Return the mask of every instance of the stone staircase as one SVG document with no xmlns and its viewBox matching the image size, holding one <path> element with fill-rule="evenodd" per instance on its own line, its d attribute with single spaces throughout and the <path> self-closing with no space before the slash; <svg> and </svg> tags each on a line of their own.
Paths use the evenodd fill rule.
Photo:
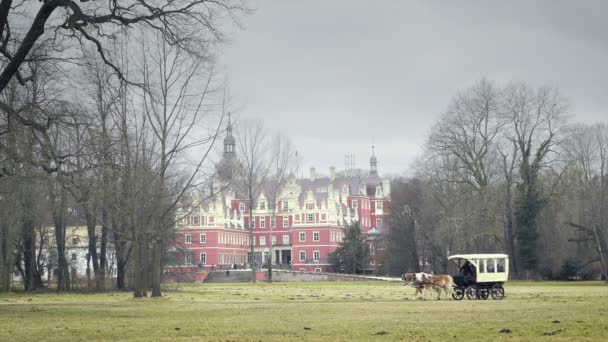
<svg viewBox="0 0 608 342">
<path fill-rule="evenodd" d="M 251 270 L 231 270 L 228 277 L 226 274 L 226 270 L 221 270 L 217 271 L 213 271 L 209 273 L 203 283 L 247 283 L 251 281 Z"/>
</svg>

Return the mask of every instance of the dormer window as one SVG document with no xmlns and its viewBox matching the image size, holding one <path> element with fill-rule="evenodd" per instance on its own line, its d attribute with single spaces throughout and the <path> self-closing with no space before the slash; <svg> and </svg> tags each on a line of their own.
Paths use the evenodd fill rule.
<svg viewBox="0 0 608 342">
<path fill-rule="evenodd" d="M 260 203 L 260 208 L 261 210 L 265 210 L 266 208 L 266 202 L 262 201 Z"/>
<path fill-rule="evenodd" d="M 307 210 L 313 210 L 314 208 L 314 203 L 307 203 Z"/>
<path fill-rule="evenodd" d="M 241 202 L 239 205 L 239 209 L 240 211 L 244 211 L 245 209 L 245 204 Z"/>
<path fill-rule="evenodd" d="M 357 200 L 353 200 L 351 205 L 352 209 L 354 209 L 358 208 L 358 202 Z"/>
</svg>

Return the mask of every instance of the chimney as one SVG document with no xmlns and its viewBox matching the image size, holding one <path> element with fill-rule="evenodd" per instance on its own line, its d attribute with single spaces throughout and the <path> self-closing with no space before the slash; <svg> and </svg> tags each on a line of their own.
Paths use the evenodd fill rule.
<svg viewBox="0 0 608 342">
<path fill-rule="evenodd" d="M 313 181 L 316 179 L 316 171 L 314 167 L 311 167 L 310 170 L 310 180 Z"/>
<path fill-rule="evenodd" d="M 332 166 L 330 168 L 330 180 L 332 183 L 335 179 L 336 173 L 335 167 L 333 166 Z"/>
</svg>

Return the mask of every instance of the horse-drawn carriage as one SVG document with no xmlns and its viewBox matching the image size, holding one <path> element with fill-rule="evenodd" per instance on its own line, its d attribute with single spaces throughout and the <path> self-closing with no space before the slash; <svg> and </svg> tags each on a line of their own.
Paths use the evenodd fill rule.
<svg viewBox="0 0 608 342">
<path fill-rule="evenodd" d="M 466 296 L 469 300 L 479 299 L 486 300 L 491 296 L 494 300 L 499 300 L 504 298 L 505 291 L 503 286 L 504 282 L 508 280 L 508 265 L 509 267 L 508 255 L 502 254 L 469 254 L 465 255 L 453 255 L 448 258 L 449 262 L 448 269 L 453 276 L 454 282 L 452 296 L 454 300 L 461 300 Z"/>
</svg>

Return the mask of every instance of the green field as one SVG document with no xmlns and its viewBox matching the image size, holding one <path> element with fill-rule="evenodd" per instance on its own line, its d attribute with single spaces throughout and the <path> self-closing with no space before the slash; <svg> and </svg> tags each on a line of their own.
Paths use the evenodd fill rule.
<svg viewBox="0 0 608 342">
<path fill-rule="evenodd" d="M 598 282 L 574 283 L 507 283 L 505 300 L 495 301 L 414 300 L 412 288 L 389 282 L 333 282 L 327 283 L 221 284 L 203 284 L 174 286 L 166 291 L 162 299 L 133 299 L 129 293 L 88 294 L 0 294 L 0 341 L 80 340 L 209 341 L 327 340 L 332 341 L 371 340 L 499 340 L 504 339 L 527 340 L 608 340 L 608 287 Z"/>
</svg>

